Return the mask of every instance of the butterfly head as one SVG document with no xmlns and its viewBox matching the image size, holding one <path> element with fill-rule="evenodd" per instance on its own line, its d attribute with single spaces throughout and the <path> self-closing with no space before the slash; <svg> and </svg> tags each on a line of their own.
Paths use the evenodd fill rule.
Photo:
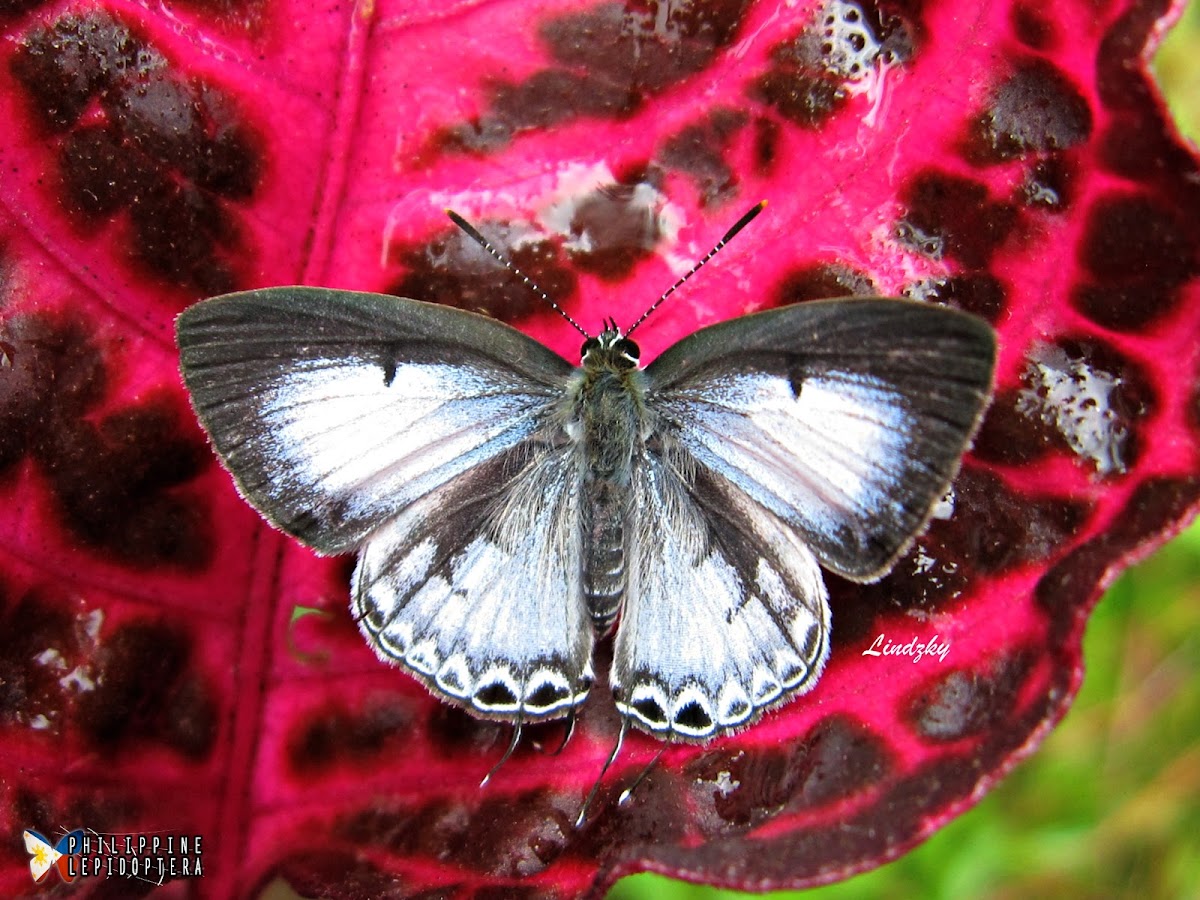
<svg viewBox="0 0 1200 900">
<path fill-rule="evenodd" d="M 581 366 L 590 370 L 600 370 L 627 371 L 639 367 L 640 349 L 637 344 L 623 335 L 613 319 L 605 323 L 605 329 L 596 337 L 588 337 L 583 344 L 581 350 Z"/>
</svg>

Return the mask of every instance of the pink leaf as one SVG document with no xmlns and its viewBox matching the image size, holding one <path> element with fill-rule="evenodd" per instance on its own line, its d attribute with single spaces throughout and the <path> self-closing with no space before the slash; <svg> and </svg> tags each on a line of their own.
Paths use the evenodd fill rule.
<svg viewBox="0 0 1200 900">
<path fill-rule="evenodd" d="M 82 1 L 4 5 L 0 74 L 0 450 L 0 699 L 0 893 L 31 896 L 23 829 L 203 834 L 204 878 L 181 883 L 183 895 L 251 896 L 276 877 L 324 897 L 598 893 L 622 874 L 645 869 L 751 890 L 825 883 L 891 859 L 973 804 L 1062 717 L 1082 677 L 1080 637 L 1093 602 L 1117 571 L 1177 531 L 1199 504 L 1200 179 L 1144 71 L 1144 58 L 1174 8 L 1165 2 L 1055 3 L 635 3 L 181 3 L 154 7 Z M 508 744 L 508 730 L 449 709 L 369 652 L 347 613 L 347 561 L 320 560 L 260 522 L 208 451 L 177 377 L 172 317 L 192 300 L 224 290 L 300 282 L 396 293 L 491 312 L 575 358 L 577 336 L 444 219 L 450 205 L 493 238 L 585 327 L 632 320 L 759 198 L 770 208 L 638 333 L 647 359 L 702 324 L 783 303 L 848 293 L 905 294 L 974 311 L 996 324 L 1002 342 L 996 399 L 954 489 L 953 515 L 937 520 L 885 581 L 863 587 L 833 579 L 833 658 L 817 689 L 741 734 L 701 747 L 672 746 L 624 806 L 616 799 L 659 749 L 651 738 L 631 736 L 581 831 L 571 824 L 615 737 L 617 718 L 600 685 L 563 753 L 561 727 L 529 728 L 516 754 L 484 790 L 477 785 Z M 75 886 L 96 896 L 125 886 L 92 879 Z M 870 655 L 923 644 L 928 655 Z"/>
</svg>

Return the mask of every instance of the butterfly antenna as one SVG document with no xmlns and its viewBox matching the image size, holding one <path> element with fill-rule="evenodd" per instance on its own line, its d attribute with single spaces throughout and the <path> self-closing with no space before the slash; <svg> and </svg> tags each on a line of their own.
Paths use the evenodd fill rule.
<svg viewBox="0 0 1200 900">
<path fill-rule="evenodd" d="M 605 775 L 617 756 L 621 748 L 629 726 L 629 720 L 623 716 L 617 740 L 598 777 L 588 794 L 575 820 L 574 826 L 577 830 L 582 827 L 588 810 L 595 798 Z"/>
<path fill-rule="evenodd" d="M 452 210 L 446 208 L 445 212 L 452 222 L 456 225 L 506 268 L 520 278 L 526 285 L 582 335 L 586 338 L 591 336 L 577 322 L 514 264 L 488 241 L 481 233 L 462 217 Z"/>
<path fill-rule="evenodd" d="M 732 238 L 755 218 L 767 206 L 767 201 L 763 200 L 746 212 L 725 234 L 710 251 L 696 263 L 655 301 L 634 323 L 624 334 L 627 337 L 671 295 L 701 268 L 713 258 Z"/>
<path fill-rule="evenodd" d="M 635 789 L 644 781 L 651 771 L 657 764 L 667 749 L 667 745 L 664 744 L 642 771 L 628 787 L 621 792 L 618 799 L 618 805 L 624 805 L 627 803 Z"/>
<path fill-rule="evenodd" d="M 522 724 L 519 720 L 514 727 L 513 734 L 507 749 L 501 758 L 484 777 L 479 786 L 481 789 L 485 787 L 491 779 L 499 770 L 512 756 L 518 744 L 522 729 Z"/>
</svg>

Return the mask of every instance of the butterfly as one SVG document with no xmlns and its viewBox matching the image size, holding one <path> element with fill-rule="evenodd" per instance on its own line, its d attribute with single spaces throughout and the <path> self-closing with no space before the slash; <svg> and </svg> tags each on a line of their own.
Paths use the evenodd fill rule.
<svg viewBox="0 0 1200 900">
<path fill-rule="evenodd" d="M 996 343 L 991 327 L 970 314 L 911 300 L 858 297 L 806 302 L 711 325 L 676 343 L 643 369 L 637 344 L 613 322 L 583 341 L 578 367 L 508 325 L 474 313 L 398 297 L 312 287 L 280 287 L 230 294 L 194 304 L 176 322 L 182 374 L 196 413 L 243 497 L 272 524 L 321 554 L 358 553 L 350 590 L 353 615 L 379 657 L 400 665 L 437 696 L 481 718 L 520 725 L 573 716 L 593 686 L 593 644 L 616 626 L 609 684 L 623 723 L 669 741 L 700 742 L 751 724 L 763 713 L 814 687 L 829 656 L 831 615 L 822 569 L 861 583 L 883 577 L 924 526 L 955 473 L 991 393 Z M 761 205 L 727 233 L 715 252 Z"/>
<path fill-rule="evenodd" d="M 69 857 L 80 853 L 83 841 L 83 830 L 77 829 L 66 834 L 53 847 L 43 835 L 36 831 L 26 829 L 23 833 L 25 848 L 31 857 L 29 863 L 32 880 L 36 883 L 41 882 L 52 868 L 56 866 L 63 881 L 72 882 L 77 876 L 68 868 L 67 861 Z"/>
</svg>

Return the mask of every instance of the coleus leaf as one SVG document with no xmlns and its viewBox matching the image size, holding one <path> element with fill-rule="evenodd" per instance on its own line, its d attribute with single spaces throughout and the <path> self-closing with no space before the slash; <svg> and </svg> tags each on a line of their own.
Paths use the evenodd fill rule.
<svg viewBox="0 0 1200 900">
<path fill-rule="evenodd" d="M 972 804 L 1060 719 L 1081 680 L 1080 633 L 1103 584 L 1186 522 L 1199 503 L 1200 180 L 1144 72 L 1146 53 L 1173 9 L 1167 2 L 1055 3 L 548 3 L 268 4 L 254 1 L 145 7 L 87 2 L 5 4 L 0 87 L 0 297 L 0 534 L 0 762 L 0 890 L 10 897 L 33 891 L 20 838 L 23 828 L 204 834 L 205 876 L 183 886 L 198 896 L 250 896 L 275 878 L 324 897 L 598 893 L 623 873 L 646 869 L 752 890 L 829 882 L 894 857 Z M 996 324 L 1002 344 L 996 399 L 946 510 L 889 578 L 865 587 L 832 580 L 833 659 L 817 690 L 741 734 L 703 747 L 671 747 L 624 805 L 617 797 L 659 749 L 649 738 L 630 738 L 581 831 L 571 824 L 616 735 L 611 708 L 593 700 L 561 755 L 555 728 L 531 734 L 485 790 L 477 784 L 503 751 L 509 734 L 443 706 L 364 647 L 346 611 L 346 562 L 319 560 L 261 524 L 210 456 L 177 380 L 171 319 L 195 298 L 229 289 L 300 282 L 392 292 L 491 312 L 574 357 L 576 336 L 443 220 L 446 205 L 474 220 L 577 319 L 630 321 L 750 203 L 767 196 L 771 210 L 639 333 L 646 359 L 701 324 L 778 304 L 847 293 L 902 293 L 975 311 Z M 868 655 L 881 635 L 885 646 L 936 640 L 947 651 L 922 658 Z"/>
</svg>

